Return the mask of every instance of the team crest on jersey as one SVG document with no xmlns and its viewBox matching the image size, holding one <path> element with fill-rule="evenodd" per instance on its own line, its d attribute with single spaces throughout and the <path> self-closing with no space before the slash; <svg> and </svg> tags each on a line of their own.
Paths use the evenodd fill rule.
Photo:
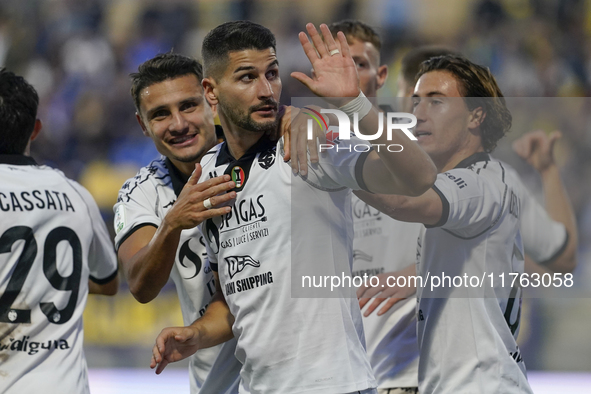
<svg viewBox="0 0 591 394">
<path fill-rule="evenodd" d="M 238 273 L 244 270 L 244 268 L 248 265 L 252 266 L 257 268 L 260 267 L 260 262 L 256 261 L 251 256 L 246 255 L 244 256 L 231 256 L 224 258 L 227 264 L 228 269 L 228 273 L 231 279 Z"/>
<path fill-rule="evenodd" d="M 114 222 L 115 228 L 115 232 L 118 233 L 124 228 L 125 224 L 125 214 L 124 207 L 123 205 L 119 205 L 116 210 L 115 215 Z"/>
<path fill-rule="evenodd" d="M 231 174 L 232 180 L 235 184 L 237 189 L 241 189 L 243 186 L 245 182 L 245 174 L 243 169 L 239 166 L 236 166 L 232 168 Z"/>
<path fill-rule="evenodd" d="M 259 156 L 258 161 L 260 167 L 266 170 L 268 169 L 274 164 L 275 160 L 275 153 L 276 149 L 274 146 L 273 148 L 261 153 Z"/>
</svg>

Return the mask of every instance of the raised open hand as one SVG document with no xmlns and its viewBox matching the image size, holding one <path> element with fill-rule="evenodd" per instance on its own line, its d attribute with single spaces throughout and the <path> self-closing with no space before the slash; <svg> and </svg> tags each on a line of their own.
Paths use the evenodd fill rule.
<svg viewBox="0 0 591 394">
<path fill-rule="evenodd" d="M 307 23 L 306 28 L 311 39 L 303 32 L 299 33 L 300 42 L 313 68 L 313 79 L 300 72 L 294 72 L 290 75 L 304 84 L 316 95 L 329 98 L 349 98 L 338 100 L 330 100 L 334 105 L 341 106 L 359 95 L 359 80 L 355 64 L 351 56 L 348 43 L 344 34 L 339 31 L 336 42 L 326 24 L 320 25 L 323 38 L 312 23 Z"/>
</svg>

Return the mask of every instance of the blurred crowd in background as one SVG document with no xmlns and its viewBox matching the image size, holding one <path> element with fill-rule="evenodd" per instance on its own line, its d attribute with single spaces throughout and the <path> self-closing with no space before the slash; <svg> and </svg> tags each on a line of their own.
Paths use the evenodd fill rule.
<svg viewBox="0 0 591 394">
<path fill-rule="evenodd" d="M 201 40 L 210 29 L 227 20 L 248 19 L 267 26 L 275 33 L 283 86 L 282 102 L 289 105 L 291 98 L 310 95 L 303 86 L 288 76 L 291 71 L 310 71 L 310 65 L 301 48 L 297 36 L 307 22 L 326 23 L 348 18 L 361 19 L 376 29 L 383 39 L 382 62 L 390 66 L 390 76 L 379 96 L 392 98 L 396 93 L 396 76 L 401 59 L 408 50 L 420 45 L 435 44 L 450 48 L 491 69 L 506 97 L 587 97 L 591 92 L 591 0 L 583 0 L 281 0 L 0 0 L 0 64 L 28 79 L 39 92 L 41 102 L 39 115 L 44 125 L 43 133 L 33 146 L 32 154 L 38 162 L 57 167 L 89 189 L 101 208 L 108 225 L 112 229 L 112 207 L 122 183 L 158 155 L 150 139 L 143 136 L 134 116 L 134 105 L 129 93 L 129 73 L 136 71 L 139 64 L 159 53 L 171 50 L 200 58 Z M 580 238 L 577 297 L 588 297 L 591 289 L 591 124 L 585 113 L 591 114 L 591 99 L 580 98 L 576 102 L 585 120 L 560 125 L 564 135 L 557 148 L 557 158 L 578 219 Z M 525 362 L 538 368 L 591 370 L 590 345 L 581 345 L 580 341 L 559 341 L 567 336 L 576 337 L 582 326 L 587 334 L 591 321 L 588 301 L 565 299 L 534 303 L 534 329 L 526 330 L 536 345 L 536 359 Z M 150 327 L 145 340 L 153 341 L 153 334 L 169 322 L 160 318 L 155 307 L 137 305 L 133 299 L 115 302 L 126 303 L 125 314 L 106 323 L 90 315 L 94 328 L 86 328 L 88 343 L 131 344 L 144 341 L 140 329 Z M 517 167 L 534 189 L 539 186 L 535 172 L 510 154 L 510 142 L 529 130 L 514 130 L 499 147 L 498 155 Z M 91 301 L 88 309 L 115 314 L 111 301 Z M 117 323 L 121 318 L 130 335 L 110 340 L 107 332 L 119 330 Z M 172 291 L 165 301 L 167 311 L 176 308 Z M 122 289 L 123 297 L 129 296 L 127 289 Z"/>
</svg>

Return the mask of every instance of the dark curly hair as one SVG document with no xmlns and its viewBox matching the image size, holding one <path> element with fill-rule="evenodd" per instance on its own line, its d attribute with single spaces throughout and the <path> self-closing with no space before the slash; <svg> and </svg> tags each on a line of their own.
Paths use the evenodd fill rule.
<svg viewBox="0 0 591 394">
<path fill-rule="evenodd" d="M 512 122 L 512 116 L 506 105 L 504 97 L 498 86 L 494 77 L 488 68 L 476 64 L 463 57 L 454 55 L 445 55 L 431 58 L 421 64 L 417 78 L 420 78 L 423 74 L 433 71 L 447 71 L 453 74 L 460 86 L 460 93 L 464 98 L 469 110 L 481 107 L 487 115 L 481 125 L 481 139 L 483 148 L 487 152 L 492 152 L 496 147 L 499 140 L 510 130 Z"/>
<path fill-rule="evenodd" d="M 0 68 L 0 154 L 23 154 L 27 146 L 35 125 L 39 100 L 37 92 L 24 78 L 13 73 L 4 68 Z"/>
</svg>

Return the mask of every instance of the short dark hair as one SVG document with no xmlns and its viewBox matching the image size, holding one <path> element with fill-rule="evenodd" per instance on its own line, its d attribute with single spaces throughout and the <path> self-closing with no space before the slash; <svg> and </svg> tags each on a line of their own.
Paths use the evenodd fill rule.
<svg viewBox="0 0 591 394">
<path fill-rule="evenodd" d="M 234 21 L 221 24 L 209 32 L 203 40 L 202 49 L 202 54 L 206 77 L 218 78 L 224 73 L 229 55 L 229 52 L 247 50 L 247 49 L 264 50 L 271 48 L 276 51 L 276 42 L 275 37 L 271 31 L 265 27 L 250 21 Z"/>
<path fill-rule="evenodd" d="M 433 57 L 449 55 L 459 55 L 458 53 L 446 48 L 437 46 L 422 46 L 410 50 L 403 58 L 401 62 L 401 73 L 404 79 L 409 86 L 414 86 L 418 79 L 417 74 L 419 71 L 421 63 Z"/>
<path fill-rule="evenodd" d="M 201 64 L 193 58 L 176 53 L 168 52 L 170 53 L 159 54 L 153 58 L 141 64 L 138 68 L 138 72 L 129 74 L 132 82 L 131 92 L 136 109 L 140 114 L 140 94 L 143 89 L 154 84 L 179 77 L 192 74 L 195 75 L 200 83 L 203 77 L 203 69 Z"/>
<path fill-rule="evenodd" d="M 329 28 L 332 34 L 335 39 L 338 32 L 341 31 L 344 33 L 348 40 L 355 39 L 364 42 L 370 42 L 379 52 L 381 49 L 381 39 L 375 29 L 363 22 L 358 20 L 347 19 L 330 24 Z"/>
<path fill-rule="evenodd" d="M 465 98 L 470 98 L 465 102 L 470 110 L 480 107 L 485 111 L 486 116 L 480 128 L 482 145 L 486 152 L 492 152 L 500 139 L 510 130 L 512 122 L 512 116 L 506 105 L 504 97 L 494 77 L 488 68 L 476 64 L 461 56 L 447 55 L 432 58 L 422 63 L 418 75 L 418 79 L 426 73 L 434 71 L 446 71 L 451 73 L 459 83 L 460 94 Z"/>
<path fill-rule="evenodd" d="M 36 120 L 39 101 L 38 95 L 35 89 L 22 77 L 18 76 L 4 68 L 0 68 L 0 154 L 23 154 L 26 148 L 34 129 Z"/>
</svg>

